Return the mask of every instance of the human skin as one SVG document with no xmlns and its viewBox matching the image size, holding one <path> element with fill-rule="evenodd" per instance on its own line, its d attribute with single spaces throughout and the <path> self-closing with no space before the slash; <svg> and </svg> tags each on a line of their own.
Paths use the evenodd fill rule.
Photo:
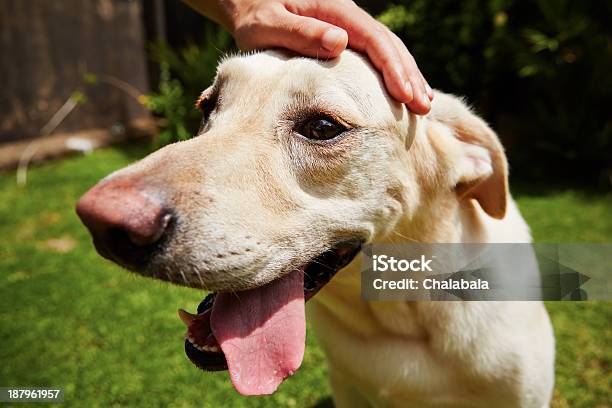
<svg viewBox="0 0 612 408">
<path fill-rule="evenodd" d="M 348 47 L 366 54 L 377 69 L 382 73 L 387 90 L 397 101 L 405 103 L 410 110 L 417 114 L 425 114 L 430 111 L 433 92 L 421 73 L 413 57 L 400 39 L 391 31 L 350 0 L 183 0 L 187 4 L 200 13 L 225 27 L 234 37 L 239 48 L 243 50 L 275 48 L 285 48 L 303 55 L 320 58 L 335 58 Z"/>
</svg>

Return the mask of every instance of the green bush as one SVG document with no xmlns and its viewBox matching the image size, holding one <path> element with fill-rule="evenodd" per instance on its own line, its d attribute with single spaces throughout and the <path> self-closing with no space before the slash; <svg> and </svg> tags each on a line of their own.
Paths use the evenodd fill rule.
<svg viewBox="0 0 612 408">
<path fill-rule="evenodd" d="M 525 0 L 453 1 L 401 0 L 388 7 L 378 18 L 401 37 L 413 53 L 425 75 L 435 88 L 467 96 L 468 100 L 498 130 L 507 147 L 514 174 L 525 179 L 565 180 L 571 178 L 594 185 L 611 174 L 612 154 L 612 123 L 609 111 L 612 101 L 612 42 L 609 29 L 612 2 L 578 2 L 567 0 Z"/>
<path fill-rule="evenodd" d="M 180 50 L 174 50 L 164 43 L 156 43 L 151 46 L 151 58 L 159 64 L 161 72 L 160 81 L 157 92 L 150 94 L 147 99 L 147 106 L 155 113 L 164 118 L 163 126 L 156 141 L 157 146 L 191 138 L 197 130 L 200 119 L 200 113 L 195 107 L 195 102 L 203 90 L 210 85 L 215 75 L 218 61 L 233 43 L 229 34 L 225 31 L 209 24 L 201 44 L 192 43 Z"/>
</svg>

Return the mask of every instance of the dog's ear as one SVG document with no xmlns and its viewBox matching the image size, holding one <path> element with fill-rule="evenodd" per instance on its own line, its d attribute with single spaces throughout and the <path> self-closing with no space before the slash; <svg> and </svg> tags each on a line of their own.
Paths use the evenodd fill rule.
<svg viewBox="0 0 612 408">
<path fill-rule="evenodd" d="M 206 89 L 202 93 L 198 99 L 195 104 L 196 108 L 200 109 L 203 115 L 202 124 L 205 124 L 209 117 L 211 112 L 213 111 L 217 104 L 218 94 L 217 88 L 213 85 Z"/>
<path fill-rule="evenodd" d="M 457 98 L 444 94 L 438 93 L 434 99 L 431 116 L 435 120 L 449 127 L 458 142 L 458 149 L 454 149 L 456 158 L 454 176 L 455 189 L 460 199 L 475 199 L 486 213 L 494 218 L 501 219 L 505 216 L 508 193 L 508 168 L 504 150 L 495 133 L 483 120 L 470 111 L 468 107 Z"/>
</svg>

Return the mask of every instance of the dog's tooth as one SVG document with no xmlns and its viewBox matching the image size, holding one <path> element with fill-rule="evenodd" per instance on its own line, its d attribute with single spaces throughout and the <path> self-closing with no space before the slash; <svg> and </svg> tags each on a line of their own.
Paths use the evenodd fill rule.
<svg viewBox="0 0 612 408">
<path fill-rule="evenodd" d="M 204 346 L 201 346 L 203 351 L 210 352 L 219 352 L 220 350 L 220 348 L 219 347 L 215 345 L 211 346 L 207 345 L 202 345 Z"/>
<path fill-rule="evenodd" d="M 192 324 L 197 315 L 192 314 L 182 309 L 178 309 L 178 314 L 182 322 L 188 327 Z"/>
</svg>

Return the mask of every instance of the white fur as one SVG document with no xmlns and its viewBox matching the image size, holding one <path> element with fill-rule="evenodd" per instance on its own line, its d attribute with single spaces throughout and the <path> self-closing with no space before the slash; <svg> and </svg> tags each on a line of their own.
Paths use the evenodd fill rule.
<svg viewBox="0 0 612 408">
<path fill-rule="evenodd" d="M 457 98 L 437 91 L 430 115 L 417 118 L 387 95 L 382 81 L 366 60 L 349 51 L 332 61 L 293 58 L 275 51 L 228 58 L 219 67 L 216 83 L 221 101 L 197 138 L 166 147 L 138 163 L 111 176 L 106 182 L 122 177 L 143 180 L 172 207 L 178 218 L 173 237 L 143 273 L 182 284 L 212 290 L 239 290 L 260 286 L 304 264 L 339 240 L 356 236 L 369 242 L 530 242 L 529 229 L 507 191 L 507 171 L 503 150 L 492 130 Z M 309 312 L 328 360 L 335 402 L 338 407 L 380 406 L 417 407 L 543 407 L 549 404 L 553 387 L 554 341 L 550 322 L 542 302 L 363 302 L 360 297 L 359 269 L 356 261 L 341 271 L 309 304 Z M 355 128 L 348 136 L 327 145 L 318 145 L 297 135 L 299 118 L 312 109 L 329 111 Z"/>
</svg>

